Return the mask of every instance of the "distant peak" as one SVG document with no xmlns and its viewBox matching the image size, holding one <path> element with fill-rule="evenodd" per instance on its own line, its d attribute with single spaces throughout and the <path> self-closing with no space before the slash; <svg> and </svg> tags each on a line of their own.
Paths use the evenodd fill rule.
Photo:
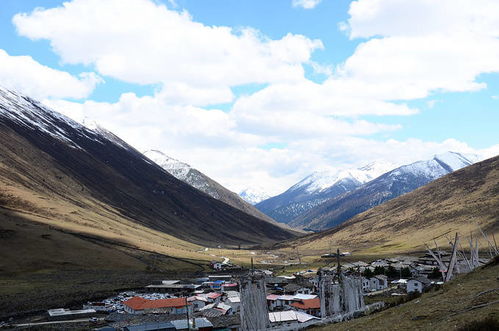
<svg viewBox="0 0 499 331">
<path fill-rule="evenodd" d="M 443 163 L 449 167 L 451 171 L 454 171 L 477 162 L 480 160 L 479 156 L 474 154 L 464 154 L 451 151 L 439 154 L 433 156 L 433 160 Z"/>
<path fill-rule="evenodd" d="M 264 189 L 259 187 L 248 187 L 241 191 L 239 194 L 240 197 L 247 202 L 254 205 L 260 202 L 269 198 L 270 198 L 270 195 L 266 193 Z"/>
<path fill-rule="evenodd" d="M 159 150 L 155 149 L 151 149 L 143 152 L 144 155 L 153 161 L 157 164 L 166 169 L 177 169 L 181 168 L 186 169 L 191 169 L 192 167 L 188 164 L 171 157 L 167 155 L 163 152 Z"/>
</svg>

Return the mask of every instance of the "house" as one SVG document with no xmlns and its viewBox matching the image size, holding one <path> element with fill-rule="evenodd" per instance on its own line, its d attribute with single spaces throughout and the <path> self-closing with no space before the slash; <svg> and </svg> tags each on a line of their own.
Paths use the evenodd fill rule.
<svg viewBox="0 0 499 331">
<path fill-rule="evenodd" d="M 370 282 L 368 278 L 362 277 L 362 287 L 363 293 L 367 293 L 370 292 Z"/>
<path fill-rule="evenodd" d="M 310 315 L 303 312 L 298 311 L 288 310 L 289 311 L 269 312 L 269 318 L 272 327 L 282 326 L 285 327 L 291 327 L 295 324 L 298 328 L 300 323 L 304 323 L 316 319 L 318 320 L 319 318 Z"/>
<path fill-rule="evenodd" d="M 387 288 L 388 286 L 388 280 L 387 276 L 383 275 L 377 275 L 373 277 L 378 279 L 378 286 L 377 290 L 382 290 Z"/>
<path fill-rule="evenodd" d="M 97 312 L 93 309 L 72 310 L 68 309 L 62 308 L 58 308 L 56 309 L 52 309 L 48 310 L 49 317 L 52 319 L 69 319 L 80 318 L 85 317 L 92 316 Z"/>
<path fill-rule="evenodd" d="M 240 311 L 240 303 L 241 301 L 239 296 L 231 296 L 227 298 L 228 299 L 224 302 L 232 308 L 232 312 L 235 313 L 239 313 Z"/>
<path fill-rule="evenodd" d="M 308 283 L 299 284 L 297 283 L 291 283 L 284 286 L 283 289 L 284 294 L 294 295 L 299 294 L 308 294 L 312 293 L 313 285 L 314 284 Z"/>
<path fill-rule="evenodd" d="M 306 299 L 298 301 L 291 303 L 291 307 L 295 308 L 295 309 L 306 313 L 310 315 L 320 317 L 320 298 L 316 297 L 317 298 L 310 299 Z"/>
<path fill-rule="evenodd" d="M 384 275 L 376 275 L 376 276 L 369 278 L 362 278 L 362 289 L 364 293 L 386 289 L 388 286 L 388 278 Z"/>
<path fill-rule="evenodd" d="M 224 315 L 229 315 L 233 313 L 232 307 L 231 306 L 224 303 L 214 303 L 207 305 L 200 310 L 203 314 L 203 316 L 208 317 L 216 317 Z"/>
<path fill-rule="evenodd" d="M 269 277 L 267 278 L 266 279 L 266 285 L 269 289 L 274 290 L 283 291 L 284 287 L 288 284 L 290 283 L 290 279 L 283 277 Z"/>
<path fill-rule="evenodd" d="M 135 297 L 123 302 L 125 312 L 132 314 L 162 313 L 167 314 L 183 314 L 187 313 L 188 302 L 186 298 L 179 298 L 163 299 L 151 300 L 140 297 Z"/>
<path fill-rule="evenodd" d="M 272 311 L 278 306 L 278 302 L 277 300 L 279 297 L 279 295 L 273 294 L 269 294 L 271 295 L 267 295 L 267 304 L 270 311 Z"/>
<path fill-rule="evenodd" d="M 425 289 L 431 285 L 431 281 L 428 278 L 424 277 L 415 277 L 417 278 L 412 278 L 407 281 L 407 293 L 413 292 L 417 292 L 422 293 Z"/>
<path fill-rule="evenodd" d="M 166 283 L 162 282 L 164 283 L 157 284 L 153 284 L 146 286 L 146 290 L 150 291 L 151 292 L 162 292 L 180 294 L 184 294 L 189 295 L 193 293 L 201 287 L 201 285 L 194 284 Z"/>
<path fill-rule="evenodd" d="M 198 318 L 191 319 L 189 320 L 189 324 L 188 324 L 186 319 L 171 321 L 171 324 L 173 324 L 176 330 L 193 330 L 206 331 L 213 330 L 213 324 L 207 319 L 203 317 L 196 317 Z"/>
<path fill-rule="evenodd" d="M 238 289 L 238 285 L 239 284 L 235 283 L 226 282 L 221 285 L 221 291 L 224 292 L 230 291 L 234 291 Z"/>
<path fill-rule="evenodd" d="M 277 299 L 277 307 L 288 309 L 292 306 L 289 305 L 295 301 L 297 301 L 294 295 L 279 295 Z"/>
<path fill-rule="evenodd" d="M 150 322 L 148 323 L 140 324 L 136 325 L 132 325 L 124 327 L 124 331 L 148 331 L 152 330 L 171 331 L 176 331 L 175 327 L 172 323 L 168 322 Z"/>
<path fill-rule="evenodd" d="M 370 279 L 369 277 L 369 285 L 370 291 L 374 291 L 378 290 L 378 289 L 380 285 L 380 281 L 379 279 L 375 277 L 371 277 Z"/>
<path fill-rule="evenodd" d="M 209 302 L 214 303 L 219 303 L 221 301 L 221 297 L 224 295 L 221 293 L 215 292 L 211 292 L 205 295 Z"/>
<path fill-rule="evenodd" d="M 222 262 L 220 262 L 212 261 L 211 263 L 211 267 L 215 270 L 219 271 L 223 269 L 223 265 Z"/>
<path fill-rule="evenodd" d="M 218 280 L 229 281 L 233 278 L 232 277 L 231 275 L 209 275 L 208 277 L 209 281 L 216 281 Z"/>
<path fill-rule="evenodd" d="M 382 259 L 380 259 L 375 261 L 370 264 L 372 268 L 377 267 L 385 267 L 385 268 L 389 266 L 389 264 L 386 260 Z"/>
<path fill-rule="evenodd" d="M 109 312 L 113 311 L 113 309 L 112 305 L 102 302 L 88 302 L 88 303 L 83 305 L 83 309 L 92 309 L 99 312 Z"/>
<path fill-rule="evenodd" d="M 202 308 L 209 302 L 208 298 L 207 298 L 204 296 L 196 295 L 198 296 L 192 296 L 187 299 L 188 302 L 192 305 L 193 309 L 195 312 L 200 310 Z"/>
<path fill-rule="evenodd" d="M 398 289 L 403 289 L 405 290 L 407 286 L 407 279 L 397 279 L 399 280 L 394 280 L 390 283 L 396 285 Z"/>
</svg>

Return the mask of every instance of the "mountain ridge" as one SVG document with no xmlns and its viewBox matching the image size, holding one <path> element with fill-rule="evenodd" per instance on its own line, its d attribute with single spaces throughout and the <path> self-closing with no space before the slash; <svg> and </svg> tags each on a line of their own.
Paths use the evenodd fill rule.
<svg viewBox="0 0 499 331">
<path fill-rule="evenodd" d="M 101 213 L 110 208 L 124 221 L 134 223 L 175 236 L 180 239 L 207 245 L 219 245 L 258 244 L 265 241 L 280 240 L 294 236 L 290 232 L 247 214 L 207 195 L 177 179 L 158 166 L 153 164 L 139 152 L 113 134 L 93 131 L 28 97 L 0 87 L 0 128 L 2 133 L 0 179 L 7 185 L 63 201 L 76 207 L 92 201 L 92 207 Z M 69 214 L 60 215 L 76 222 L 76 216 Z M 36 167 L 38 161 L 43 159 L 44 169 Z"/>
<path fill-rule="evenodd" d="M 289 188 L 285 192 L 256 204 L 258 209 L 280 222 L 291 224 L 294 219 L 305 213 L 329 199 L 349 191 L 378 176 L 392 166 L 389 162 L 376 161 L 362 167 L 344 170 L 331 170 L 317 171 L 311 174 Z"/>
<path fill-rule="evenodd" d="M 469 155 L 468 158 L 459 153 L 453 152 L 448 152 L 443 154 L 435 155 L 431 160 L 424 160 L 401 166 L 386 173 L 350 191 L 331 199 L 293 220 L 290 224 L 296 227 L 302 227 L 315 230 L 323 230 L 338 225 L 352 217 L 362 212 L 389 200 L 418 188 L 453 171 L 459 170 L 461 168 L 470 165 L 479 158 Z"/>
<path fill-rule="evenodd" d="M 412 191 L 363 212 L 355 216 L 341 224 L 330 229 L 286 242 L 289 247 L 301 246 L 303 250 L 328 250 L 332 242 L 336 246 L 345 249 L 368 252 L 399 252 L 425 249 L 424 242 L 430 242 L 435 238 L 443 247 L 449 244 L 444 234 L 451 232 L 459 232 L 463 234 L 475 233 L 480 226 L 485 232 L 499 233 L 499 155 L 455 171 Z"/>
<path fill-rule="evenodd" d="M 205 193 L 214 198 L 223 202 L 248 214 L 283 228 L 291 229 L 285 225 L 274 220 L 245 201 L 237 194 L 229 190 L 203 173 L 186 163 L 173 158 L 158 150 L 148 150 L 143 153 L 146 157 L 178 179 Z"/>
</svg>

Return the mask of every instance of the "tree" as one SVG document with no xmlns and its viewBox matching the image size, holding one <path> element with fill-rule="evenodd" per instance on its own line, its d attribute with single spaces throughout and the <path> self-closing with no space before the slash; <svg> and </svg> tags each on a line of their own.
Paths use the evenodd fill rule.
<svg viewBox="0 0 499 331">
<path fill-rule="evenodd" d="M 376 266 L 374 269 L 374 275 L 384 275 L 385 273 L 385 268 L 382 266 Z"/>
<path fill-rule="evenodd" d="M 412 277 L 412 275 L 411 271 L 409 267 L 405 267 L 401 269 L 401 277 L 404 278 L 408 278 Z"/>
<path fill-rule="evenodd" d="M 364 277 L 369 278 L 373 277 L 374 275 L 373 271 L 370 268 L 366 268 L 362 274 Z"/>
<path fill-rule="evenodd" d="M 386 270 L 385 275 L 389 278 L 396 278 L 398 275 L 398 273 L 396 269 L 391 264 Z"/>
</svg>

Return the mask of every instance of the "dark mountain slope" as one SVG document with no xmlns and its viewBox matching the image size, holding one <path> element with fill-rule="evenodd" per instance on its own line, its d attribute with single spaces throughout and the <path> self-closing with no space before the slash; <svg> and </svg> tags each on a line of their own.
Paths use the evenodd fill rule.
<svg viewBox="0 0 499 331">
<path fill-rule="evenodd" d="M 83 207 L 88 199 L 94 202 L 93 209 L 98 206 L 143 226 L 166 233 L 181 239 L 206 245 L 229 244 L 250 244 L 291 238 L 290 232 L 249 215 L 209 196 L 175 178 L 114 135 L 104 131 L 92 131 L 45 107 L 29 98 L 1 89 L 0 95 L 0 177 L 14 186 L 19 186 L 40 194 L 47 194 L 79 207 Z"/>
<path fill-rule="evenodd" d="M 241 198 L 240 196 L 226 188 L 203 173 L 187 164 L 172 158 L 160 151 L 156 150 L 149 150 L 143 153 L 146 157 L 153 161 L 178 179 L 190 185 L 216 199 L 224 202 L 231 206 L 240 210 L 248 214 L 278 226 L 291 229 L 285 225 L 274 220 L 260 211 L 255 207 Z M 299 229 L 294 231 L 298 233 Z"/>
</svg>

